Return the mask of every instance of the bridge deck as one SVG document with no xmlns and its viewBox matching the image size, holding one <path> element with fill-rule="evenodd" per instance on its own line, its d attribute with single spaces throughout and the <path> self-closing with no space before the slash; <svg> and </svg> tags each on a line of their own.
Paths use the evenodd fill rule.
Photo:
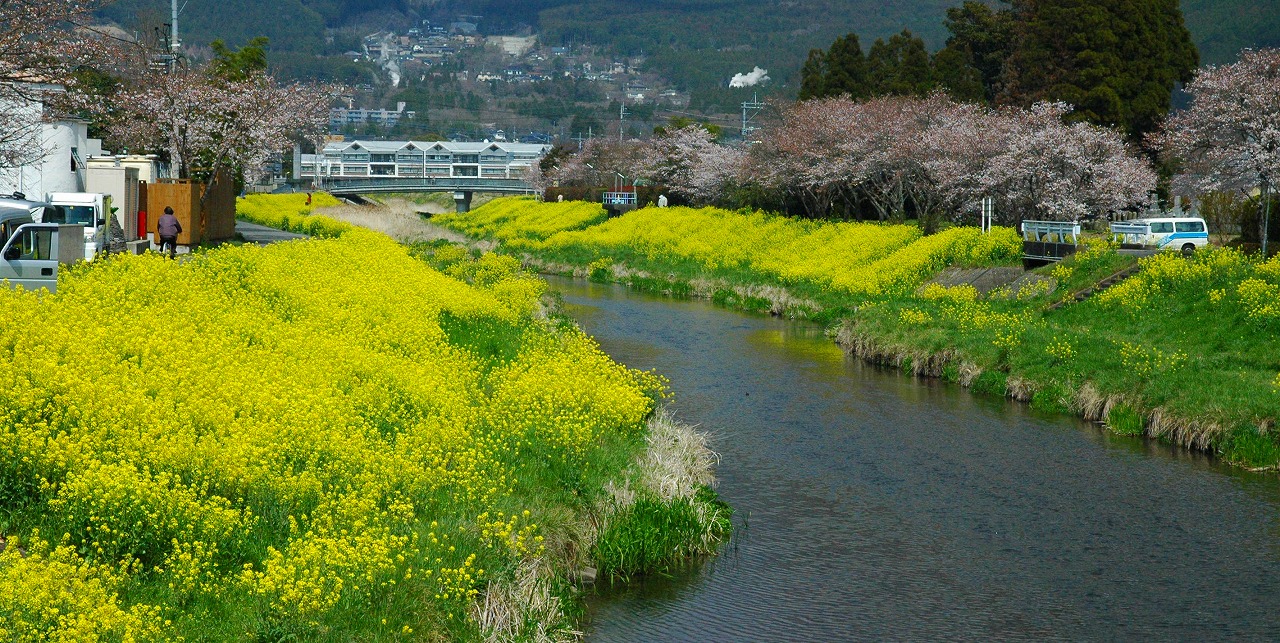
<svg viewBox="0 0 1280 643">
<path fill-rule="evenodd" d="M 325 177 L 324 188 L 331 193 L 341 195 L 395 192 L 448 192 L 452 191 L 521 194 L 531 194 L 537 191 L 532 185 L 522 179 L 487 179 L 476 177 L 447 177 L 405 178 L 404 177 L 343 179 Z"/>
</svg>

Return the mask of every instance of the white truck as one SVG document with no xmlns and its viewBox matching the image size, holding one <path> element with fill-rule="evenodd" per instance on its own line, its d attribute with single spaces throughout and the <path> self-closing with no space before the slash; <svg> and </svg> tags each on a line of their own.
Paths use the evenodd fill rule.
<svg viewBox="0 0 1280 643">
<path fill-rule="evenodd" d="M 11 207 L 0 203 L 0 230 L 8 234 L 0 250 L 0 279 L 11 288 L 21 287 L 27 290 L 45 289 L 56 293 L 58 272 L 61 266 L 72 264 L 83 260 L 83 227 L 78 225 L 33 222 L 30 210 L 26 207 Z"/>
<path fill-rule="evenodd" d="M 74 192 L 72 193 L 51 193 L 47 195 L 46 202 L 57 207 L 46 208 L 40 222 L 83 226 L 83 258 L 90 261 L 103 249 L 105 236 L 103 232 L 107 218 L 111 213 L 112 204 L 110 195 L 98 193 Z"/>
</svg>

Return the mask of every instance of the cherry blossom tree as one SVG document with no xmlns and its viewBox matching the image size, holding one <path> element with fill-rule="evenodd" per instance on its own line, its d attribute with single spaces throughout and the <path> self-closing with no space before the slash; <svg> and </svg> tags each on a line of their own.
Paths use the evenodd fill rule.
<svg viewBox="0 0 1280 643">
<path fill-rule="evenodd" d="M 646 163 L 646 147 L 642 142 L 634 140 L 620 141 L 604 138 L 595 138 L 587 141 L 581 150 L 560 160 L 557 166 L 546 172 L 546 177 L 552 184 L 562 186 L 602 187 L 612 185 L 620 174 L 632 180 L 640 176 Z"/>
<path fill-rule="evenodd" d="M 1182 172 L 1174 180 L 1175 189 L 1196 194 L 1213 191 L 1239 191 L 1248 193 L 1257 187 L 1269 192 L 1280 179 L 1280 49 L 1245 50 L 1237 63 L 1202 68 L 1186 89 L 1193 98 L 1191 108 L 1171 116 L 1153 140 L 1173 159 L 1180 162 Z"/>
<path fill-rule="evenodd" d="M 738 148 L 717 144 L 712 133 L 700 125 L 694 124 L 656 137 L 646 148 L 639 172 L 645 178 L 667 186 L 674 192 L 697 204 L 708 204 L 721 199 L 727 186 L 740 175 L 745 154 Z"/>
<path fill-rule="evenodd" d="M 271 154 L 287 149 L 296 138 L 316 139 L 327 130 L 329 108 L 341 88 L 307 84 L 282 85 L 265 73 L 252 73 L 242 80 L 225 80 L 198 69 L 179 68 L 170 73 L 149 72 L 127 84 L 114 98 L 108 117 L 109 140 L 130 149 L 166 152 L 174 172 L 180 178 L 216 176 L 222 170 L 243 171 L 247 180 L 255 179 Z"/>
<path fill-rule="evenodd" d="M 14 167 L 38 160 L 43 155 L 38 137 L 47 116 L 45 102 L 50 92 L 61 92 L 76 68 L 91 60 L 100 49 L 93 33 L 82 28 L 89 23 L 93 10 L 102 4 L 96 0 L 3 0 L 0 4 L 0 168 Z"/>
<path fill-rule="evenodd" d="M 914 102 L 912 134 L 901 145 L 900 155 L 904 156 L 912 170 L 905 189 L 914 206 L 918 217 L 926 231 L 934 231 L 945 218 L 960 219 L 967 213 L 977 211 L 983 195 L 982 172 L 990 160 L 1000 154 L 1005 139 L 993 129 L 994 114 L 989 108 L 971 103 L 957 103 L 940 94 L 934 94 L 927 99 Z"/>
<path fill-rule="evenodd" d="M 976 213 L 983 196 L 996 197 L 1002 221 L 1011 223 L 1027 217 L 1069 219 L 1126 208 L 1142 203 L 1156 179 L 1148 164 L 1127 149 L 1122 138 L 1114 131 L 1086 124 L 1068 125 L 1062 121 L 1070 108 L 1060 104 L 1043 104 L 1028 110 L 1012 108 L 1000 111 L 954 101 L 941 93 L 922 98 L 886 97 L 857 102 L 846 97 L 805 101 L 784 110 L 780 122 L 763 136 L 764 143 L 753 152 L 750 173 L 752 180 L 798 197 L 810 216 L 827 216 L 835 203 L 868 203 L 882 221 L 899 221 L 913 215 L 931 232 L 946 218 L 959 220 Z"/>
<path fill-rule="evenodd" d="M 761 144 L 754 149 L 748 163 L 748 174 L 765 188 L 783 191 L 800 201 L 810 217 L 828 216 L 834 204 L 841 203 L 848 210 L 856 209 L 860 194 L 857 189 L 865 180 L 874 143 L 861 134 L 872 128 L 863 122 L 864 115 L 859 105 L 845 96 L 800 102 L 783 109 L 778 123 L 764 132 Z"/>
<path fill-rule="evenodd" d="M 1158 179 L 1146 161 L 1128 149 L 1121 135 L 1114 130 L 1085 123 L 1065 124 L 1063 118 L 1071 109 L 1063 103 L 1040 103 L 1029 109 L 1008 108 L 1002 111 L 987 130 L 1003 138 L 1001 151 L 988 162 L 979 177 L 978 190 L 997 198 L 997 210 L 1003 222 L 1015 222 L 1025 218 L 1057 220 L 1077 220 L 1092 214 L 1103 214 L 1143 205 Z"/>
</svg>

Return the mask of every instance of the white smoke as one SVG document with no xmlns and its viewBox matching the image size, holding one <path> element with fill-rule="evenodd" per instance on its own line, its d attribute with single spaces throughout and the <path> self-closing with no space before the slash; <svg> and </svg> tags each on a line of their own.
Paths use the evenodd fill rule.
<svg viewBox="0 0 1280 643">
<path fill-rule="evenodd" d="M 735 88 L 750 87 L 769 80 L 768 71 L 757 66 L 750 73 L 742 74 L 736 74 L 730 81 L 729 86 Z"/>
</svg>

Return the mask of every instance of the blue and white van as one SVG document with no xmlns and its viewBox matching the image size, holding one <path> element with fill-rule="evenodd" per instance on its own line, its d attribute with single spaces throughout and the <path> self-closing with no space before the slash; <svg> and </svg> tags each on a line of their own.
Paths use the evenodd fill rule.
<svg viewBox="0 0 1280 643">
<path fill-rule="evenodd" d="M 1110 227 L 1114 238 L 1125 246 L 1137 246 L 1181 251 L 1187 254 L 1210 244 L 1208 230 L 1204 219 L 1197 217 L 1157 217 L 1117 222 L 1113 222 Z"/>
</svg>

